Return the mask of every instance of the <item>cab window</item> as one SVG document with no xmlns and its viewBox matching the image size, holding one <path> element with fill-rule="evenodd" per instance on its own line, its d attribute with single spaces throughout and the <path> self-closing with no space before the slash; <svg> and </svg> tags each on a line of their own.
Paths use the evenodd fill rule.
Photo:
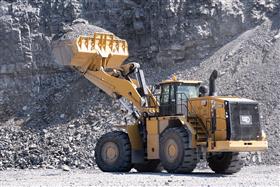
<svg viewBox="0 0 280 187">
<path fill-rule="evenodd" d="M 195 98 L 199 96 L 198 85 L 193 85 L 181 84 L 183 85 L 178 85 L 177 90 L 177 92 L 179 99 L 186 100 L 188 99 L 186 98 Z"/>
<path fill-rule="evenodd" d="M 168 103 L 169 101 L 169 85 L 163 85 L 161 89 L 162 89 L 161 94 L 160 102 L 163 103 Z"/>
</svg>

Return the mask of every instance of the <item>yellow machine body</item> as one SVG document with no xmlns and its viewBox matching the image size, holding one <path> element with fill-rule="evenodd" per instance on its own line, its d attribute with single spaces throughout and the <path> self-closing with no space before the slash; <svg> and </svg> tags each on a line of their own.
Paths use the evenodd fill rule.
<svg viewBox="0 0 280 187">
<path fill-rule="evenodd" d="M 237 97 L 213 96 L 205 96 L 207 97 L 202 97 L 190 99 L 188 105 L 189 113 L 189 117 L 195 117 L 199 119 L 200 123 L 202 123 L 206 130 L 205 132 L 207 136 L 207 150 L 210 152 L 239 152 L 256 151 L 260 151 L 264 150 L 268 148 L 266 137 L 264 133 L 259 134 L 255 140 L 226 140 L 229 139 L 227 136 L 229 130 L 227 125 L 227 121 L 229 117 L 225 109 L 227 107 L 224 105 L 230 101 L 239 102 L 246 101 L 250 102 L 251 100 L 246 99 Z M 211 117 L 214 109 L 215 111 L 215 122 L 216 120 L 215 130 L 211 133 Z"/>
<path fill-rule="evenodd" d="M 125 127 L 128 133 L 132 149 L 135 153 L 140 152 L 144 155 L 144 147 L 146 147 L 147 159 L 159 159 L 160 140 L 160 136 L 165 129 L 175 126 L 184 126 L 188 133 L 192 148 L 202 147 L 207 152 L 229 152 L 258 151 L 267 149 L 267 142 L 264 134 L 253 140 L 234 140 L 230 139 L 228 134 L 229 128 L 227 114 L 225 110 L 225 103 L 228 100 L 237 102 L 246 100 L 238 97 L 206 96 L 191 98 L 183 104 L 188 112 L 175 115 L 166 115 L 160 114 L 160 107 L 159 102 L 148 87 L 138 80 L 130 78 L 128 75 L 135 69 L 137 69 L 137 65 L 133 63 L 127 64 L 123 64 L 128 57 L 128 47 L 127 42 L 116 37 L 115 35 L 106 33 L 95 33 L 91 36 L 81 36 L 73 40 L 61 40 L 54 42 L 53 53 L 58 63 L 71 66 L 80 71 L 86 78 L 103 91 L 110 96 L 118 100 L 121 97 L 125 98 L 133 104 L 140 113 L 139 118 L 145 123 L 147 134 L 147 141 L 145 146 L 139 130 L 139 124 L 137 123 Z M 199 85 L 202 81 L 192 81 L 172 79 L 161 82 L 162 85 L 169 84 L 182 84 Z M 213 112 L 215 109 L 215 127 L 213 130 Z M 138 91 L 141 87 L 142 91 Z"/>
<path fill-rule="evenodd" d="M 115 35 L 107 33 L 94 33 L 93 36 L 80 36 L 76 39 L 72 40 L 59 40 L 54 42 L 53 47 L 53 54 L 57 62 L 63 65 L 67 65 L 73 67 L 81 72 L 86 78 L 103 91 L 110 96 L 114 98 L 121 96 L 124 97 L 133 103 L 136 108 L 143 112 L 155 112 L 156 100 L 148 89 L 149 95 L 149 102 L 153 108 L 143 107 L 141 97 L 136 89 L 139 85 L 137 81 L 132 79 L 128 80 L 122 77 L 120 74 L 129 72 L 131 68 L 133 68 L 134 64 L 122 64 L 128 58 L 128 46 L 126 41 L 118 38 Z"/>
</svg>

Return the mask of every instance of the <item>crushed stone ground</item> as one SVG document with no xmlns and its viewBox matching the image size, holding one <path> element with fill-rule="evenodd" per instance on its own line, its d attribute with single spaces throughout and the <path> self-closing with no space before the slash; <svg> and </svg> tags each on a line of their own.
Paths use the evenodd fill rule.
<svg viewBox="0 0 280 187">
<path fill-rule="evenodd" d="M 126 173 L 104 173 L 97 169 L 85 170 L 72 170 L 67 172 L 55 169 L 49 169 L 45 170 L 41 169 L 37 170 L 9 170 L 0 172 L 0 186 L 79 186 L 247 186 L 280 186 L 280 166 L 250 166 L 242 169 L 239 173 L 232 175 L 222 175 L 216 174 L 207 169 L 199 170 L 195 170 L 193 174 L 179 174 L 157 173 L 138 173 L 134 172 Z"/>
</svg>

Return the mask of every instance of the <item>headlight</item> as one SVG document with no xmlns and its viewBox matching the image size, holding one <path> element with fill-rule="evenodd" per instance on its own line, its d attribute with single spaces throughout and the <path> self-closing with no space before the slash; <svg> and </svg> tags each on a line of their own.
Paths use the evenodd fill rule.
<svg viewBox="0 0 280 187">
<path fill-rule="evenodd" d="M 245 125 L 252 125 L 252 116 L 250 115 L 240 115 L 240 124 Z"/>
</svg>

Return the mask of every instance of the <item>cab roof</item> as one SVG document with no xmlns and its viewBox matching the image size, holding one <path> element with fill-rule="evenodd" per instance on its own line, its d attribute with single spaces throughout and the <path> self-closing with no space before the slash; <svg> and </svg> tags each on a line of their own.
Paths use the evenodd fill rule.
<svg viewBox="0 0 280 187">
<path fill-rule="evenodd" d="M 177 83 L 192 84 L 201 84 L 202 82 L 203 81 L 191 80 L 174 80 L 170 79 L 168 80 L 164 80 L 158 84 L 164 84 L 173 83 Z"/>
</svg>

